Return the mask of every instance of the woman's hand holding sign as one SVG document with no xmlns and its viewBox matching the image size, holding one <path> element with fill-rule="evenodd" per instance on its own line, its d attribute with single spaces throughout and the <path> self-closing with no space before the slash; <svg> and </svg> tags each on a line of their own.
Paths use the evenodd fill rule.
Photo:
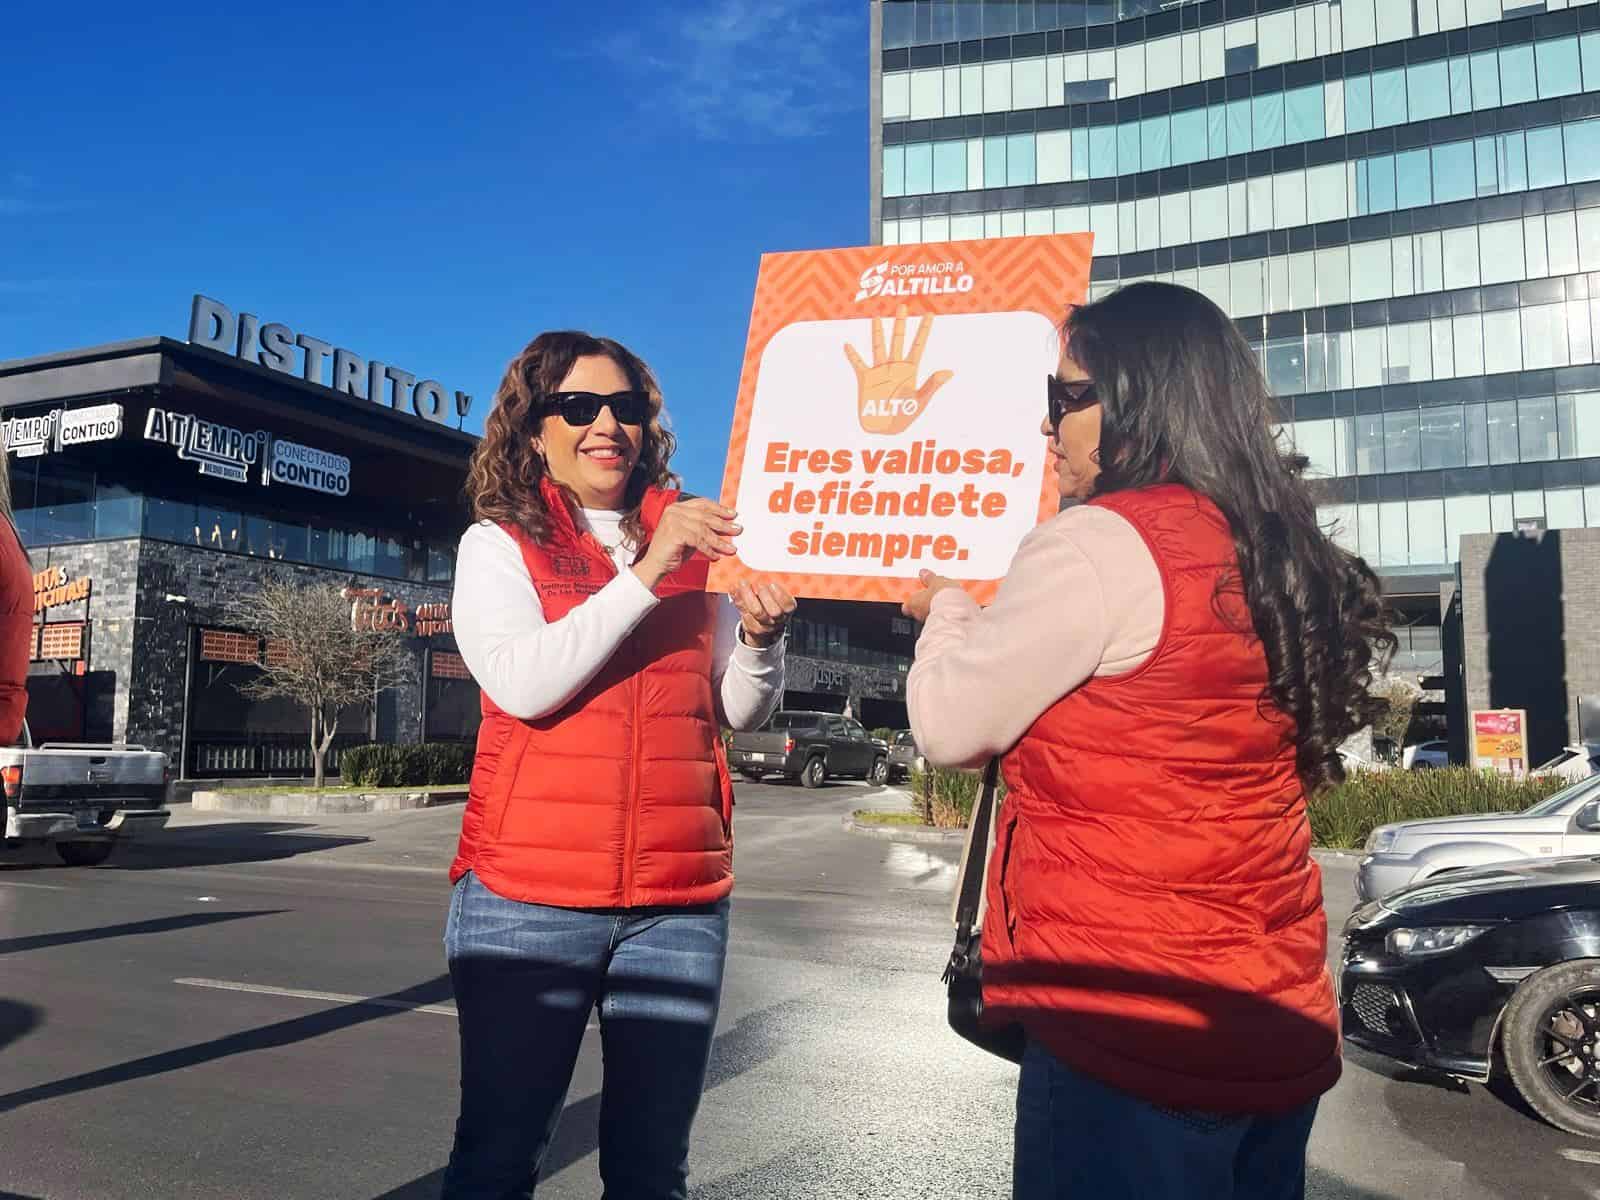
<svg viewBox="0 0 1600 1200">
<path fill-rule="evenodd" d="M 779 639 L 796 607 L 796 600 L 782 585 L 769 582 L 753 583 L 744 581 L 737 584 L 729 595 L 741 614 L 741 638 L 749 645 L 759 648 L 769 647 Z"/>
<path fill-rule="evenodd" d="M 907 307 L 901 304 L 895 314 L 891 342 L 886 350 L 882 323 L 876 319 L 871 321 L 873 362 L 868 365 L 853 346 L 846 344 L 843 350 L 858 379 L 860 427 L 868 433 L 897 434 L 908 428 L 939 389 L 953 377 L 953 371 L 943 370 L 934 373 L 918 388 L 917 381 L 920 363 L 933 322 L 932 315 L 922 319 L 908 355 L 904 353 Z"/>
<path fill-rule="evenodd" d="M 698 498 L 673 504 L 665 510 L 643 557 L 631 570 L 653 592 L 663 578 L 680 568 L 694 553 L 701 553 L 714 561 L 732 556 L 736 550 L 730 539 L 742 532 L 735 511 L 708 499 Z M 782 634 L 797 604 L 792 595 L 780 584 L 740 582 L 729 595 L 741 615 L 741 635 L 747 644 L 760 648 L 774 644 Z"/>
<path fill-rule="evenodd" d="M 921 570 L 918 575 L 922 586 L 902 603 L 902 613 L 920 623 L 925 623 L 928 617 L 933 599 L 939 592 L 947 588 L 959 588 L 960 584 L 956 581 L 936 574 L 929 570 Z"/>
<path fill-rule="evenodd" d="M 665 510 L 644 555 L 631 569 L 652 592 L 666 576 L 677 570 L 697 551 L 714 561 L 735 554 L 735 548 L 729 538 L 743 531 L 734 519 L 737 515 L 734 511 L 708 499 L 698 498 L 669 505 Z"/>
</svg>

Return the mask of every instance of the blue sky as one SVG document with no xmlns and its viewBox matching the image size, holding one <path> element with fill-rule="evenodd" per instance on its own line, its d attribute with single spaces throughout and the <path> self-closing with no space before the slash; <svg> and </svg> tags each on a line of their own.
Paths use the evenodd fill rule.
<svg viewBox="0 0 1600 1200">
<path fill-rule="evenodd" d="M 342 5 L 295 3 L 234 8 L 169 0 L 155 4 L 30 5 L 9 23 L 5 97 L 0 114 L 0 360 L 153 334 L 184 338 L 193 292 L 473 393 L 472 428 L 479 428 L 507 359 L 543 328 L 577 327 L 623 339 L 656 367 L 682 444 L 676 464 L 694 491 L 718 489 L 758 259 L 761 252 L 860 244 L 867 239 L 867 4 L 861 0 L 591 0 L 585 3 L 494 0 L 448 12 L 436 4 Z"/>
</svg>

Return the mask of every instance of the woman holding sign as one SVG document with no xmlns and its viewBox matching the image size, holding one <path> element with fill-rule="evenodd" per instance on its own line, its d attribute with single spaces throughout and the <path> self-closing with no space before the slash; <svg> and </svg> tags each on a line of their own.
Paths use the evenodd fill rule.
<svg viewBox="0 0 1600 1200">
<path fill-rule="evenodd" d="M 645 363 L 614 340 L 547 332 L 527 346 L 506 372 L 471 467 L 468 490 L 477 522 L 461 540 L 454 593 L 454 628 L 463 659 L 482 688 L 483 719 L 457 859 L 445 942 L 461 1028 L 462 1105 L 442 1194 L 448 1198 L 531 1197 L 591 1014 L 597 1008 L 605 1068 L 599 1113 L 599 1164 L 608 1198 L 684 1198 L 689 1134 L 705 1075 L 721 991 L 731 890 L 732 792 L 718 726 L 757 728 L 783 692 L 784 629 L 795 602 L 780 586 L 742 584 L 729 599 L 705 592 L 708 563 L 732 553 L 736 514 L 706 499 L 681 499 L 668 466 L 675 441 L 662 424 L 660 390 Z"/>
<path fill-rule="evenodd" d="M 1020 1025 L 1028 1043 L 1019 1081 L 1014 1193 L 1020 1200 L 1090 1195 L 1100 1198 L 1285 1198 L 1303 1195 L 1305 1149 L 1319 1098 L 1340 1076 L 1339 1018 L 1325 958 L 1327 933 L 1318 867 L 1311 859 L 1306 797 L 1341 777 L 1337 746 L 1377 714 L 1367 689 L 1376 659 L 1393 647 L 1374 573 L 1324 535 L 1299 459 L 1275 442 L 1271 399 L 1252 351 L 1223 312 L 1199 293 L 1168 285 L 1139 283 L 1070 314 L 1059 372 L 1049 378 L 1046 423 L 1062 497 L 1081 501 L 1028 534 L 990 608 L 981 610 L 952 582 L 929 575 L 904 609 L 925 622 L 907 687 L 911 724 L 922 751 L 937 764 L 974 765 L 1001 754 L 1008 791 L 997 820 L 982 933 L 984 1025 Z"/>
</svg>

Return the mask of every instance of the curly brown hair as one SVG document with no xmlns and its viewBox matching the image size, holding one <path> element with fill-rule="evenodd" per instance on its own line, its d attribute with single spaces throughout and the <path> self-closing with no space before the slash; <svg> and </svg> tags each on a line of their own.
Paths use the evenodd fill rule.
<svg viewBox="0 0 1600 1200">
<path fill-rule="evenodd" d="M 1374 674 L 1383 672 L 1397 645 L 1377 577 L 1364 560 L 1338 546 L 1322 529 L 1312 491 L 1303 475 L 1308 460 L 1280 447 L 1269 425 L 1275 406 L 1253 351 L 1230 319 L 1211 300 L 1185 287 L 1149 282 L 1133 284 L 1069 313 L 1064 330 L 1072 356 L 1090 374 L 1102 406 L 1100 494 L 1177 482 L 1209 498 L 1229 521 L 1237 555 L 1237 569 L 1221 581 L 1224 589 L 1242 592 L 1267 661 L 1269 681 L 1263 699 L 1293 721 L 1298 770 L 1309 793 L 1343 779 L 1340 743 L 1381 716 L 1384 705 L 1370 690 Z"/>
<path fill-rule="evenodd" d="M 679 479 L 668 468 L 676 441 L 663 422 L 661 390 L 648 364 L 617 341 L 574 331 L 553 331 L 539 334 L 511 361 L 496 392 L 485 430 L 471 460 L 466 488 L 474 519 L 516 526 L 537 542 L 546 540 L 551 527 L 542 486 L 548 472 L 544 457 L 533 445 L 544 415 L 539 410 L 545 396 L 557 391 L 579 358 L 602 356 L 610 358 L 628 377 L 631 387 L 649 394 L 649 415 L 643 427 L 640 456 L 629 479 L 624 499 L 622 529 L 634 545 L 643 546 L 646 536 L 638 510 L 648 487 L 674 487 Z M 569 510 L 578 508 L 577 498 L 563 486 Z"/>
</svg>

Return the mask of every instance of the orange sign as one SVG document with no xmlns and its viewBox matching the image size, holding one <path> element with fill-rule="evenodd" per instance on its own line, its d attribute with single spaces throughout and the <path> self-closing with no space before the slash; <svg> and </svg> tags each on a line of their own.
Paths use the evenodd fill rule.
<svg viewBox="0 0 1600 1200">
<path fill-rule="evenodd" d="M 913 589 L 922 568 L 960 579 L 981 603 L 990 599 L 1021 538 L 1059 506 L 1040 424 L 1046 410 L 1046 375 L 1057 367 L 1060 321 L 1086 293 L 1092 242 L 1088 233 L 764 255 L 761 262 L 721 498 L 740 513 L 739 556 L 713 564 L 709 586 L 723 592 L 745 577 L 769 576 L 802 596 L 899 602 Z"/>
<path fill-rule="evenodd" d="M 1519 776 L 1526 770 L 1528 762 L 1527 719 L 1525 710 L 1487 710 L 1471 712 L 1472 741 L 1472 759 L 1474 767 Z"/>
<path fill-rule="evenodd" d="M 88 598 L 92 585 L 92 578 L 88 576 L 72 579 L 63 567 L 55 565 L 33 575 L 34 601 L 34 611 L 39 612 L 48 608 L 80 601 Z"/>
</svg>

